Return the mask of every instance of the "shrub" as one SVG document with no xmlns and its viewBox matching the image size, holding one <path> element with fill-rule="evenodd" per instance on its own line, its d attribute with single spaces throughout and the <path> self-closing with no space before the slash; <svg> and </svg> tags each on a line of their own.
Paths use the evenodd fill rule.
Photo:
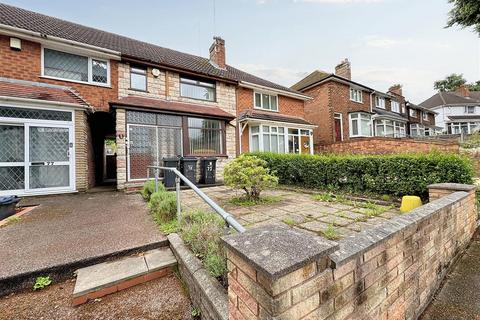
<svg viewBox="0 0 480 320">
<path fill-rule="evenodd" d="M 425 198 L 427 194 L 427 185 L 434 183 L 450 182 L 457 183 L 472 183 L 473 171 L 471 160 L 463 156 L 452 154 L 433 153 L 425 154 L 407 154 L 368 156 L 350 155 L 307 155 L 260 153 L 254 153 L 255 156 L 266 161 L 268 168 L 277 173 L 280 183 L 320 189 L 363 193 L 370 192 L 382 195 L 387 194 L 398 196 L 407 195 L 418 195 Z"/>
<path fill-rule="evenodd" d="M 187 246 L 192 250 L 194 254 L 202 260 L 207 271 L 213 276 L 217 278 L 225 276 L 227 271 L 226 266 L 226 258 L 224 250 L 220 242 L 220 238 L 224 233 L 224 229 L 225 223 L 221 217 L 213 213 L 208 213 L 201 211 L 192 211 L 183 215 L 181 225 L 180 235 Z"/>
<path fill-rule="evenodd" d="M 143 198 L 147 201 L 149 201 L 151 196 L 155 191 L 155 181 L 151 180 L 150 180 L 146 182 L 145 183 L 141 191 L 140 192 Z M 159 192 L 166 191 L 165 187 L 164 186 L 161 182 L 158 182 L 158 190 Z"/>
<path fill-rule="evenodd" d="M 266 161 L 254 156 L 248 155 L 241 155 L 226 165 L 224 171 L 224 184 L 235 189 L 244 190 L 246 193 L 246 198 L 249 199 L 258 200 L 261 192 L 267 188 L 274 188 L 278 183 L 278 178 L 270 173 L 270 170 L 266 167 L 267 163 Z"/>
<path fill-rule="evenodd" d="M 159 224 L 165 223 L 170 221 L 176 218 L 177 207 L 176 202 L 176 197 L 175 193 L 171 192 L 164 191 L 160 191 L 152 194 L 148 206 L 150 211 L 153 216 L 155 221 Z"/>
</svg>

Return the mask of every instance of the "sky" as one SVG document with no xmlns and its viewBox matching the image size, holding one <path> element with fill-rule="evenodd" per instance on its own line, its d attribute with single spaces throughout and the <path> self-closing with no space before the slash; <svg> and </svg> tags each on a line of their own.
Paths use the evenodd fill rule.
<svg viewBox="0 0 480 320">
<path fill-rule="evenodd" d="M 206 57 L 214 35 L 220 36 L 226 40 L 226 58 L 228 64 L 285 86 L 290 86 L 315 70 L 334 71 L 334 66 L 347 57 L 352 64 L 352 79 L 380 91 L 387 91 L 390 86 L 397 83 L 403 84 L 403 93 L 412 103 L 420 103 L 434 94 L 433 82 L 452 73 L 462 73 L 469 83 L 480 80 L 480 38 L 470 29 L 444 28 L 451 5 L 447 0 L 208 0 L 115 1 L 85 0 L 80 1 L 38 0 L 0 0 L 9 4 L 152 43 L 172 49 Z"/>
</svg>

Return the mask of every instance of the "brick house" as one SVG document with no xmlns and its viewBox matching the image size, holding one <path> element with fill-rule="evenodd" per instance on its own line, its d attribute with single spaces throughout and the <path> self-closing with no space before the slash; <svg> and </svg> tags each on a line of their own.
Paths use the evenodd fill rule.
<svg viewBox="0 0 480 320">
<path fill-rule="evenodd" d="M 317 70 L 313 72 L 295 84 L 291 88 L 311 96 L 312 100 L 306 101 L 305 108 L 305 117 L 318 126 L 314 131 L 314 143 L 316 148 L 323 146 L 354 139 L 377 136 L 382 137 L 402 138 L 410 134 L 409 122 L 406 99 L 403 95 L 401 85 L 393 85 L 386 93 L 371 88 L 365 85 L 351 80 L 351 69 L 350 62 L 346 59 L 335 67 L 335 73 L 329 73 Z M 412 110 L 415 105 L 411 104 Z"/>
<path fill-rule="evenodd" d="M 118 189 L 139 185 L 146 179 L 148 165 L 161 164 L 163 158 L 175 156 L 216 157 L 219 174 L 226 162 L 242 151 L 255 149 L 247 141 L 239 148 L 241 142 L 253 126 L 266 132 L 259 139 L 261 148 L 266 149 L 268 139 L 274 140 L 273 131 L 284 132 L 284 149 L 278 152 L 311 152 L 311 124 L 302 119 L 307 96 L 293 90 L 251 75 L 226 64 L 225 41 L 216 37 L 210 49 L 210 58 L 205 58 L 176 51 L 0 3 L 0 55 L 2 62 L 0 69 L 0 147 L 8 152 L 0 154 L 0 194 L 28 195 L 80 191 L 106 183 L 115 183 Z M 300 141 L 306 145 L 303 151 L 299 146 Z M 283 148 L 279 141 L 276 147 Z M 272 130 L 271 135 L 264 130 Z"/>
</svg>

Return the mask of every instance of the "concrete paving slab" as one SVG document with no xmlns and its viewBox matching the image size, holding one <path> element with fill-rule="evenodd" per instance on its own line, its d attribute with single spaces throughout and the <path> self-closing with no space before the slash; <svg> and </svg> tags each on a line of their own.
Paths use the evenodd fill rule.
<svg viewBox="0 0 480 320">
<path fill-rule="evenodd" d="M 147 265 L 143 256 L 134 256 L 115 261 L 103 263 L 80 269 L 77 272 L 77 278 L 73 294 L 73 297 L 76 297 L 105 288 L 110 287 L 121 282 L 141 276 L 145 274 L 149 271 Z"/>
<path fill-rule="evenodd" d="M 146 252 L 144 256 L 147 267 L 149 272 L 156 271 L 163 268 L 170 266 L 176 265 L 177 261 L 170 248 L 164 248 L 160 249 L 156 249 Z"/>
</svg>

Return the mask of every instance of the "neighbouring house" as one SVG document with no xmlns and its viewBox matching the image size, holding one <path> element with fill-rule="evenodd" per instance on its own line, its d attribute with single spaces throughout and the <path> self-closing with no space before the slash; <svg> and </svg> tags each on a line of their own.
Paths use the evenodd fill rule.
<svg viewBox="0 0 480 320">
<path fill-rule="evenodd" d="M 337 65 L 333 73 L 316 70 L 295 84 L 291 88 L 312 97 L 312 100 L 307 100 L 305 106 L 305 118 L 319 126 L 314 129 L 314 143 L 316 148 L 341 142 L 370 137 L 380 137 L 403 138 L 411 135 L 410 125 L 406 100 L 403 95 L 401 85 L 394 85 L 386 92 L 378 91 L 358 82 L 352 81 L 351 63 L 346 59 Z M 414 131 L 414 133 L 419 132 L 424 134 L 424 131 Z M 435 112 L 430 112 L 432 116 Z"/>
<path fill-rule="evenodd" d="M 470 91 L 467 86 L 462 86 L 455 91 L 449 92 L 439 92 L 423 102 L 420 105 L 426 109 L 435 112 L 435 122 L 441 129 L 444 134 L 470 134 L 480 130 L 480 91 Z"/>
<path fill-rule="evenodd" d="M 407 101 L 406 105 L 408 110 L 408 120 L 409 124 L 410 136 L 412 137 L 433 136 L 441 133 L 441 128 L 436 125 L 435 118 L 436 112 L 428 109 L 420 105 L 416 105 Z"/>
<path fill-rule="evenodd" d="M 116 183 L 118 189 L 139 186 L 147 177 L 147 166 L 160 165 L 164 157 L 216 157 L 218 172 L 222 172 L 224 164 L 241 152 L 251 150 L 268 150 L 282 152 L 312 152 L 311 131 L 315 127 L 304 119 L 304 103 L 309 97 L 292 89 L 281 86 L 234 68 L 226 63 L 225 44 L 223 39 L 216 37 L 210 49 L 210 57 L 206 58 L 180 52 L 7 5 L 0 4 L 0 142 L 0 148 L 7 151 L 0 154 L 0 194 L 28 195 L 80 191 L 107 183 Z"/>
</svg>

